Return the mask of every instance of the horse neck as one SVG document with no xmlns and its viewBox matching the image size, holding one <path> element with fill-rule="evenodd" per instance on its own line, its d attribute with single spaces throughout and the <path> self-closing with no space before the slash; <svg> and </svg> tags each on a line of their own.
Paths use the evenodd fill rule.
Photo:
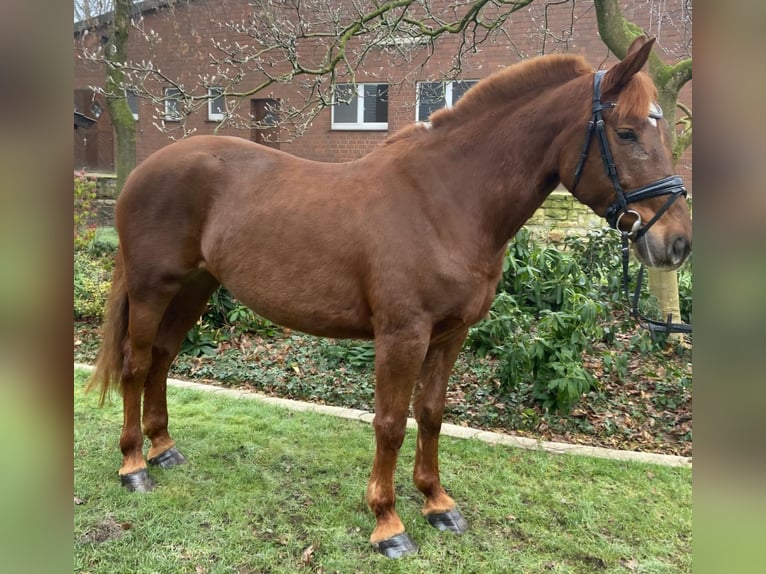
<svg viewBox="0 0 766 574">
<path fill-rule="evenodd" d="M 485 113 L 471 121 L 432 130 L 438 145 L 422 147 L 423 153 L 430 154 L 443 174 L 443 181 L 450 182 L 444 187 L 454 202 L 461 206 L 461 212 L 474 217 L 474 227 L 478 232 L 486 234 L 485 242 L 490 250 L 504 248 L 508 241 L 533 214 L 559 182 L 559 159 L 563 143 L 569 137 L 562 137 L 565 130 L 581 129 L 581 121 L 565 117 L 573 111 L 555 104 L 555 99 L 551 99 L 551 110 L 541 109 L 533 114 L 527 109 L 510 105 L 499 113 Z"/>
</svg>

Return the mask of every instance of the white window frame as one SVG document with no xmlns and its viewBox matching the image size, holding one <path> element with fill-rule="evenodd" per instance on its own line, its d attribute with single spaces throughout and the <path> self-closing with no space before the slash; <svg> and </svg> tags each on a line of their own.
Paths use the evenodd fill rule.
<svg viewBox="0 0 766 574">
<path fill-rule="evenodd" d="M 164 90 L 164 121 L 182 121 L 181 102 L 181 90 L 174 87 L 166 87 Z M 170 105 L 172 100 L 176 102 L 176 109 L 173 111 Z M 174 96 L 170 94 L 175 93 Z"/>
<path fill-rule="evenodd" d="M 333 103 L 331 111 L 331 130 L 364 130 L 373 131 L 388 130 L 388 122 L 364 122 L 365 101 L 364 94 L 364 87 L 371 85 L 384 85 L 388 86 L 388 82 L 370 82 L 356 84 L 356 88 L 357 92 L 355 96 L 357 100 L 357 121 L 353 123 L 349 122 L 335 122 L 335 112 L 337 103 L 335 98 L 335 94 L 337 86 L 351 86 L 351 84 L 339 84 L 334 87 L 333 92 Z"/>
<path fill-rule="evenodd" d="M 455 102 L 453 100 L 453 84 L 457 82 L 462 83 L 466 83 L 471 82 L 472 84 L 469 88 L 474 87 L 479 80 L 469 79 L 460 79 L 462 80 L 444 81 L 420 81 L 416 83 L 416 104 L 415 108 L 416 114 L 416 122 L 429 122 L 428 118 L 420 119 L 420 106 L 421 90 L 420 86 L 423 84 L 427 84 L 440 83 L 444 85 L 444 89 L 445 103 L 444 107 L 438 109 L 452 108 Z"/>
<path fill-rule="evenodd" d="M 208 104 L 207 108 L 208 112 L 208 120 L 215 121 L 221 121 L 225 119 L 226 115 L 226 103 L 223 94 L 223 88 L 219 87 L 208 88 Z M 221 99 L 222 107 L 224 111 L 222 112 L 218 112 L 214 111 L 214 104 L 219 98 Z"/>
</svg>

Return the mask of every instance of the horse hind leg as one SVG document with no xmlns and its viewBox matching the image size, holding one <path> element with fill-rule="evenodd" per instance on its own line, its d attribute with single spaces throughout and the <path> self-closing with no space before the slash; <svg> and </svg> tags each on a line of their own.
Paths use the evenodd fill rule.
<svg viewBox="0 0 766 574">
<path fill-rule="evenodd" d="M 146 462 L 143 456 L 143 437 L 140 424 L 141 410 L 141 399 L 147 378 L 152 366 L 152 351 L 156 334 L 168 301 L 173 295 L 161 297 L 156 295 L 150 300 L 141 300 L 136 297 L 131 298 L 129 305 L 129 324 L 121 380 L 121 386 L 123 398 L 123 426 L 119 441 L 120 449 L 123 455 L 123 461 L 119 471 L 121 482 L 128 490 L 139 491 L 147 491 L 152 489 L 154 485 L 146 470 Z"/>
<path fill-rule="evenodd" d="M 145 383 L 142 423 L 143 433 L 152 442 L 146 458 L 150 465 L 168 469 L 185 463 L 186 459 L 178 450 L 168 431 L 168 416 L 166 392 L 168 370 L 179 351 L 185 336 L 202 314 L 209 298 L 219 284 L 208 272 L 198 272 L 185 280 L 180 290 L 173 298 L 164 314 L 156 335 L 152 351 L 152 364 Z"/>
</svg>

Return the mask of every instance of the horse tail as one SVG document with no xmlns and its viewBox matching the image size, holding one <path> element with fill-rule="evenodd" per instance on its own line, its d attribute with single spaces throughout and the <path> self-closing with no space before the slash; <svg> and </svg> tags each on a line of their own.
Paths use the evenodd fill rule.
<svg viewBox="0 0 766 574">
<path fill-rule="evenodd" d="M 102 407 L 112 389 L 119 389 L 123 366 L 125 345 L 128 334 L 128 328 L 129 304 L 123 268 L 122 252 L 118 250 L 115 266 L 113 273 L 111 290 L 108 296 L 103 327 L 103 338 L 102 347 L 96 362 L 95 368 L 88 381 L 85 390 L 89 392 L 97 388 L 101 391 L 99 403 Z"/>
</svg>

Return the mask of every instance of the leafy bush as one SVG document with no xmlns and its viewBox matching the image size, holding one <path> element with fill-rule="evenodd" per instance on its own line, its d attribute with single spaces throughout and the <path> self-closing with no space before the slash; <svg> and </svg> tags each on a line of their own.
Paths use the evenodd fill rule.
<svg viewBox="0 0 766 574">
<path fill-rule="evenodd" d="M 89 224 L 94 211 L 94 200 L 96 196 L 96 182 L 94 178 L 88 176 L 83 172 L 75 172 L 74 177 L 74 243 L 75 249 L 81 249 L 89 246 L 92 242 L 95 236 L 95 228 Z"/>
<path fill-rule="evenodd" d="M 266 319 L 260 317 L 242 303 L 235 299 L 225 287 L 220 287 L 212 294 L 207 307 L 201 318 L 187 334 L 180 353 L 196 356 L 203 356 L 215 354 L 218 346 L 218 341 L 234 339 L 245 333 L 251 333 L 256 332 L 264 336 L 274 336 L 279 331 L 278 327 Z"/>
<path fill-rule="evenodd" d="M 513 295 L 522 309 L 532 312 L 538 312 L 544 310 L 560 310 L 565 304 L 565 290 L 568 286 L 573 289 L 583 291 L 589 289 L 588 280 L 577 260 L 571 254 L 546 245 L 532 243 L 529 233 L 523 229 L 509 246 L 507 256 L 504 265 L 501 289 Z"/>
<path fill-rule="evenodd" d="M 621 243 L 619 235 L 609 228 L 591 231 L 584 238 L 570 237 L 565 241 L 565 249 L 571 252 L 579 261 L 583 270 L 590 278 L 603 300 L 626 304 L 622 279 Z M 692 262 L 691 257 L 678 271 L 679 302 L 682 320 L 691 323 L 692 307 Z M 662 320 L 658 313 L 656 301 L 650 294 L 645 272 L 639 303 L 639 308 L 645 315 Z M 629 265 L 631 298 L 635 287 L 635 283 L 640 264 L 632 253 Z"/>
<path fill-rule="evenodd" d="M 584 237 L 568 236 L 564 242 L 564 250 L 572 255 L 578 262 L 583 274 L 589 278 L 593 290 L 606 300 L 614 302 L 620 302 L 623 296 L 622 281 L 622 266 L 621 243 L 619 235 L 608 227 L 595 230 L 591 230 Z M 629 267 L 632 277 L 638 272 L 638 265 L 632 256 Z"/>
<path fill-rule="evenodd" d="M 198 322 L 198 324 L 186 334 L 180 353 L 194 357 L 213 356 L 217 354 L 218 346 L 218 342 L 215 334 L 201 327 L 202 324 Z"/>
<path fill-rule="evenodd" d="M 260 317 L 242 303 L 234 298 L 229 290 L 221 286 L 213 293 L 200 321 L 214 329 L 224 328 L 234 335 L 246 332 L 258 332 L 264 335 L 274 335 L 280 330 L 277 326 L 265 319 Z"/>
<path fill-rule="evenodd" d="M 528 231 L 523 228 L 510 243 L 498 292 L 487 319 L 473 327 L 469 333 L 468 345 L 479 355 L 489 354 L 499 359 L 500 392 L 509 394 L 521 385 L 530 385 L 533 397 L 549 410 L 567 411 L 584 395 L 598 383 L 583 365 L 582 356 L 596 342 L 612 343 L 615 339 L 614 321 L 609 322 L 610 310 L 628 303 L 623 296 L 621 248 L 619 235 L 608 229 L 593 231 L 581 238 L 568 238 L 563 249 L 533 242 Z M 684 320 L 691 314 L 691 269 L 688 263 L 679 274 L 679 292 Z M 631 340 L 631 347 L 644 354 L 660 349 L 663 341 L 653 341 L 647 333 L 639 332 Z M 648 316 L 656 316 L 656 302 L 644 285 L 638 308 Z M 619 372 L 627 368 L 619 358 L 609 355 L 604 358 L 604 371 Z M 617 326 L 625 331 L 635 328 L 634 321 L 622 313 L 625 321 Z M 629 270 L 634 281 L 640 264 L 632 257 Z"/>
<path fill-rule="evenodd" d="M 93 238 L 90 244 L 87 248 L 88 252 L 94 257 L 113 257 L 117 250 L 119 240 L 116 231 L 113 227 L 97 227 L 95 231 Z"/>
<path fill-rule="evenodd" d="M 374 368 L 375 354 L 374 342 L 370 341 L 344 340 L 326 340 L 328 341 L 320 345 L 321 353 L 324 358 L 335 367 L 342 365 L 350 367 L 358 371 L 369 371 Z"/>
<path fill-rule="evenodd" d="M 530 329 L 533 321 L 533 316 L 523 311 L 519 306 L 514 296 L 505 291 L 500 291 L 496 296 L 489 312 L 488 317 L 471 328 L 469 332 L 468 343 L 469 347 L 480 356 L 498 354 L 508 340 L 514 340 L 522 335 L 521 333 Z"/>
<path fill-rule="evenodd" d="M 106 300 L 111 287 L 112 263 L 112 258 L 94 258 L 84 251 L 76 250 L 74 256 L 74 319 L 84 319 L 103 320 Z"/>
<path fill-rule="evenodd" d="M 608 340 L 614 335 L 605 323 L 606 311 L 598 285 L 583 269 L 582 254 L 533 242 L 527 230 L 522 229 L 509 245 L 498 294 L 486 320 L 472 328 L 469 334 L 469 344 L 478 353 L 489 353 L 499 358 L 500 391 L 508 394 L 520 385 L 531 385 L 533 396 L 547 409 L 567 411 L 597 383 L 582 363 L 582 355 L 595 341 Z M 585 250 L 592 259 L 595 250 Z"/>
<path fill-rule="evenodd" d="M 678 279 L 679 303 L 682 320 L 688 323 L 692 324 L 692 312 L 693 308 L 692 293 L 692 258 L 690 257 L 678 271 Z"/>
<path fill-rule="evenodd" d="M 557 311 L 543 310 L 533 332 L 520 331 L 516 337 L 507 341 L 501 349 L 499 375 L 501 383 L 500 391 L 509 395 L 521 384 L 531 385 L 533 397 L 549 410 L 567 411 L 586 393 L 596 386 L 596 380 L 583 365 L 581 354 L 593 344 L 594 338 L 601 337 L 604 328 L 598 319 L 603 319 L 604 307 L 590 300 L 584 299 L 572 306 L 573 311 Z"/>
</svg>

